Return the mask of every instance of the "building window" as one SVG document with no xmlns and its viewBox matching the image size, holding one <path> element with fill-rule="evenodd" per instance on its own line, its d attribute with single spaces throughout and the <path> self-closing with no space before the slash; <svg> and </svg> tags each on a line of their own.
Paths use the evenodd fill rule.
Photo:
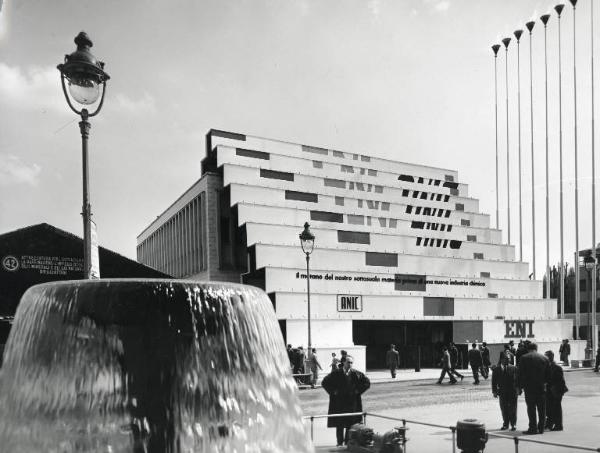
<svg viewBox="0 0 600 453">
<path fill-rule="evenodd" d="M 379 221 L 381 227 L 386 227 L 387 225 L 387 219 L 385 218 L 381 218 L 380 216 Z"/>
<path fill-rule="evenodd" d="M 414 219 L 411 223 L 411 228 L 416 229 L 424 229 L 425 223 L 426 222 L 418 221 L 414 221 Z"/>
<path fill-rule="evenodd" d="M 343 215 L 339 213 L 328 212 L 324 211 L 311 211 L 311 220 L 322 221 L 330 222 L 343 223 Z"/>
<path fill-rule="evenodd" d="M 358 154 L 353 154 L 353 160 L 358 160 Z"/>
<path fill-rule="evenodd" d="M 498 294 L 496 293 L 488 293 L 488 298 L 498 298 Z"/>
<path fill-rule="evenodd" d="M 236 155 L 244 157 L 257 158 L 257 159 L 270 160 L 270 156 L 269 153 L 258 151 L 248 149 L 236 148 Z"/>
<path fill-rule="evenodd" d="M 260 172 L 260 177 L 271 179 L 276 179 L 290 181 L 294 181 L 294 175 L 293 173 L 263 169 L 261 167 Z"/>
<path fill-rule="evenodd" d="M 445 231 L 445 229 L 446 225 L 444 224 L 440 224 L 440 231 L 443 231 L 441 232 Z"/>
<path fill-rule="evenodd" d="M 407 205 L 406 208 L 405 213 L 410 214 L 412 213 L 412 207 L 414 206 L 410 205 Z"/>
<path fill-rule="evenodd" d="M 420 199 L 426 200 L 427 198 L 427 193 L 425 192 L 421 192 Z"/>
<path fill-rule="evenodd" d="M 366 222 L 368 226 L 371 226 L 371 217 L 369 216 L 366 217 Z"/>
<path fill-rule="evenodd" d="M 368 175 L 371 176 L 375 176 L 376 178 L 377 174 L 377 170 L 372 169 L 368 169 Z"/>
<path fill-rule="evenodd" d="M 416 213 L 416 215 L 420 215 L 421 213 L 422 208 L 421 206 L 417 206 L 416 209 L 415 215 Z"/>
<path fill-rule="evenodd" d="M 316 161 L 312 160 L 313 168 L 318 168 L 322 169 L 323 167 L 323 162 L 321 161 Z"/>
<path fill-rule="evenodd" d="M 338 242 L 343 243 L 370 244 L 370 234 L 366 232 L 345 231 L 339 230 L 337 232 L 338 238 Z"/>
<path fill-rule="evenodd" d="M 324 155 L 328 155 L 328 150 L 323 148 L 314 147 L 310 146 L 302 145 L 302 151 L 314 153 Z"/>
<path fill-rule="evenodd" d="M 423 215 L 425 215 L 430 216 L 431 214 L 431 208 L 429 207 L 424 207 L 423 210 Z"/>
<path fill-rule="evenodd" d="M 407 189 L 403 189 L 402 192 L 402 196 L 404 197 L 408 197 L 409 195 L 409 190 Z"/>
<path fill-rule="evenodd" d="M 456 203 L 455 208 L 458 211 L 464 211 L 464 204 L 460 203 Z"/>
<path fill-rule="evenodd" d="M 450 248 L 455 249 L 460 249 L 461 245 L 462 245 L 462 241 L 455 240 L 451 240 L 450 243 Z"/>
<path fill-rule="evenodd" d="M 402 174 L 398 177 L 398 180 L 402 181 L 409 182 L 413 183 L 414 181 L 414 177 L 410 175 Z"/>
<path fill-rule="evenodd" d="M 450 210 L 446 210 L 445 214 L 445 218 L 449 218 L 451 213 L 451 211 Z"/>
<path fill-rule="evenodd" d="M 477 242 L 477 237 L 474 235 L 467 235 L 467 241 L 472 242 Z"/>
<path fill-rule="evenodd" d="M 384 211 L 389 211 L 390 209 L 390 203 L 388 202 L 382 202 L 381 205 L 381 209 Z"/>
<path fill-rule="evenodd" d="M 383 186 L 377 185 L 375 185 L 374 188 L 375 193 L 383 193 Z"/>
<path fill-rule="evenodd" d="M 360 191 L 364 191 L 365 190 L 364 188 L 364 184 L 362 183 L 356 182 L 356 189 Z"/>
<path fill-rule="evenodd" d="M 389 228 L 397 228 L 397 219 L 389 219 Z"/>
<path fill-rule="evenodd" d="M 474 253 L 473 256 L 474 259 L 483 260 L 484 258 L 484 254 L 482 253 Z"/>
<path fill-rule="evenodd" d="M 459 194 L 459 192 L 457 188 L 451 188 L 450 190 L 450 194 L 454 196 L 458 196 Z"/>
<path fill-rule="evenodd" d="M 451 175 L 445 175 L 445 181 L 448 182 L 452 182 L 454 181 L 454 177 Z"/>
<path fill-rule="evenodd" d="M 490 272 L 480 272 L 480 278 L 490 278 Z"/>
<path fill-rule="evenodd" d="M 341 165 L 341 171 L 347 173 L 354 173 L 354 170 L 352 166 L 346 165 Z"/>
<path fill-rule="evenodd" d="M 386 253 L 370 252 L 366 252 L 366 265 L 374 266 L 397 267 L 398 265 L 398 254 Z"/>
<path fill-rule="evenodd" d="M 347 219 L 348 217 L 348 222 L 349 224 L 360 225 L 364 225 L 364 216 L 360 215 L 354 215 L 348 214 Z"/>
<path fill-rule="evenodd" d="M 439 186 L 441 182 L 441 181 L 436 179 L 434 182 L 434 186 Z"/>
<path fill-rule="evenodd" d="M 285 193 L 285 199 L 317 203 L 318 201 L 318 194 L 286 190 Z"/>
<path fill-rule="evenodd" d="M 333 156 L 333 157 L 344 158 L 344 153 L 342 152 L 333 150 L 332 152 Z"/>
<path fill-rule="evenodd" d="M 362 199 L 358 199 L 357 201 L 358 203 L 358 207 L 361 208 L 363 207 L 363 201 Z"/>
<path fill-rule="evenodd" d="M 349 182 L 349 188 L 350 190 L 354 190 L 354 182 L 350 181 L 352 182 Z"/>
<path fill-rule="evenodd" d="M 335 204 L 340 206 L 344 206 L 344 199 L 345 198 L 336 196 L 335 199 Z"/>
<path fill-rule="evenodd" d="M 360 174 L 363 175 L 365 174 L 365 168 L 360 168 Z"/>
<path fill-rule="evenodd" d="M 444 198 L 444 202 L 448 202 L 450 198 L 450 197 L 449 195 L 445 195 Z"/>
<path fill-rule="evenodd" d="M 342 180 L 328 178 L 324 178 L 324 185 L 328 187 L 333 187 L 346 189 L 346 182 Z"/>
<path fill-rule="evenodd" d="M 442 197 L 442 194 L 437 194 L 436 197 L 436 201 L 441 201 Z"/>
<path fill-rule="evenodd" d="M 367 206 L 369 209 L 378 210 L 379 208 L 379 201 L 367 200 L 366 199 L 367 205 Z"/>
<path fill-rule="evenodd" d="M 470 226 L 470 220 L 468 219 L 461 219 L 461 226 Z"/>
<path fill-rule="evenodd" d="M 361 155 L 360 158 L 361 156 L 361 161 L 366 162 L 370 162 L 370 157 L 368 156 Z"/>
</svg>

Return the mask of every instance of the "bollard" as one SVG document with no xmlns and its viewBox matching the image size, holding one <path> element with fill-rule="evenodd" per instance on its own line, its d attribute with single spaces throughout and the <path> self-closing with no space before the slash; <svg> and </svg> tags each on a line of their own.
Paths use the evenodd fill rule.
<svg viewBox="0 0 600 453">
<path fill-rule="evenodd" d="M 478 453 L 484 451 L 487 440 L 487 435 L 485 431 L 485 425 L 477 419 L 466 419 L 457 422 L 456 428 L 457 436 L 456 442 L 458 447 L 462 453 Z"/>
</svg>

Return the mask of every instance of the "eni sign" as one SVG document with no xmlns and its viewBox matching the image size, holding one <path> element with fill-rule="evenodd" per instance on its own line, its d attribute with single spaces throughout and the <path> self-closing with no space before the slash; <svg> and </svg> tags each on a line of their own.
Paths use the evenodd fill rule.
<svg viewBox="0 0 600 453">
<path fill-rule="evenodd" d="M 505 338 L 534 338 L 533 327 L 534 321 L 524 321 L 516 320 L 514 321 L 505 321 Z"/>
<path fill-rule="evenodd" d="M 362 312 L 362 295 L 341 295 L 337 294 L 337 312 Z"/>
</svg>

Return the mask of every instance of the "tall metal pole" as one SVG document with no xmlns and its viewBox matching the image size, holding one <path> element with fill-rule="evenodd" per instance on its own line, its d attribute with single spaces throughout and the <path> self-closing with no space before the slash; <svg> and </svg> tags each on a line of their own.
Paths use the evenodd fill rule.
<svg viewBox="0 0 600 453">
<path fill-rule="evenodd" d="M 84 236 L 84 279 L 91 279 L 91 207 L 89 193 L 89 178 L 88 155 L 88 141 L 91 125 L 88 120 L 88 111 L 84 108 L 81 113 L 81 120 L 79 124 L 82 140 L 82 163 L 83 185 L 83 197 L 82 212 Z"/>
<path fill-rule="evenodd" d="M 527 30 L 528 29 L 530 38 L 529 42 L 530 46 L 530 59 L 529 63 L 530 69 L 530 120 L 531 142 L 531 180 L 532 202 L 532 272 L 534 281 L 536 277 L 536 256 L 535 249 L 536 245 L 535 228 L 535 174 L 534 167 L 535 169 L 534 152 L 534 138 L 533 91 L 532 40 L 532 33 L 535 23 L 533 20 L 526 23 Z"/>
<path fill-rule="evenodd" d="M 547 23 L 551 15 L 547 14 L 540 17 L 544 27 L 544 56 L 545 78 L 545 159 L 546 195 L 546 280 L 546 298 L 550 299 L 550 272 L 549 255 L 550 251 L 549 242 L 549 155 L 548 132 L 548 80 L 547 45 Z"/>
<path fill-rule="evenodd" d="M 495 157 L 496 161 L 496 205 L 496 229 L 499 230 L 499 169 L 498 146 L 498 98 L 497 75 L 497 55 L 501 45 L 496 44 L 491 47 L 494 53 L 494 65 L 495 99 L 495 149 L 496 153 Z"/>
<path fill-rule="evenodd" d="M 310 290 L 310 272 L 309 265 L 310 257 L 309 253 L 306 253 L 307 275 L 307 294 L 308 328 L 308 347 L 307 356 L 313 355 L 312 354 L 311 329 L 311 313 Z"/>
<path fill-rule="evenodd" d="M 573 7 L 573 53 L 574 95 L 574 141 L 575 187 L 575 253 L 578 258 L 579 252 L 579 231 L 578 227 L 579 221 L 578 198 L 578 151 L 577 128 L 577 81 L 576 58 L 576 6 L 577 0 L 569 0 Z M 575 260 L 575 302 L 576 332 L 575 339 L 579 339 L 580 315 L 580 278 L 579 259 Z"/>
<path fill-rule="evenodd" d="M 506 49 L 505 60 L 505 71 L 506 93 L 506 146 L 507 152 L 506 156 L 507 162 L 507 220 L 508 224 L 507 229 L 507 242 L 510 246 L 511 240 L 511 228 L 510 205 L 510 156 L 509 133 L 509 117 L 508 84 L 508 49 L 511 38 L 506 37 L 502 41 Z"/>
<path fill-rule="evenodd" d="M 592 253 L 594 260 L 594 265 L 592 274 L 591 289 L 592 293 L 591 298 L 592 324 L 591 323 L 592 334 L 590 338 L 592 350 L 592 355 L 596 350 L 597 339 L 596 314 L 597 292 L 596 270 L 597 266 L 596 247 L 595 202 L 595 135 L 594 88 L 594 23 L 593 8 L 594 0 L 591 0 L 591 78 L 591 107 L 592 111 L 591 118 L 592 125 L 591 140 L 592 164 Z"/>
<path fill-rule="evenodd" d="M 563 140 L 562 117 L 562 63 L 561 40 L 561 15 L 564 5 L 560 4 L 555 6 L 555 10 L 558 16 L 558 52 L 559 72 L 558 76 L 559 94 L 559 152 L 560 182 L 560 269 L 559 273 L 560 283 L 560 316 L 564 319 L 565 295 L 565 280 L 564 257 L 564 212 L 563 214 L 564 204 L 563 177 Z"/>
<path fill-rule="evenodd" d="M 517 72 L 518 94 L 518 172 L 519 208 L 519 261 L 523 261 L 522 225 L 522 172 L 521 165 L 522 167 L 521 146 L 521 94 L 520 71 L 520 38 L 523 32 L 524 31 L 519 29 L 514 32 L 514 34 L 517 40 Z"/>
</svg>

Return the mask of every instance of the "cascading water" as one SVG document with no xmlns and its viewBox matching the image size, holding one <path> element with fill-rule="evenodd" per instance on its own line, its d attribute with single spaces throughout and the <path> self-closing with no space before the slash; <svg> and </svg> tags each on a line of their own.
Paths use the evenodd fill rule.
<svg viewBox="0 0 600 453">
<path fill-rule="evenodd" d="M 110 453 L 283 452 L 288 453 L 313 451 L 302 424 L 296 386 L 290 375 L 288 359 L 271 303 L 265 293 L 253 287 L 229 284 L 147 280 L 95 280 L 44 284 L 30 288 L 21 300 L 7 344 L 0 376 L 0 451 L 15 453 L 47 453 L 95 452 Z"/>
</svg>

